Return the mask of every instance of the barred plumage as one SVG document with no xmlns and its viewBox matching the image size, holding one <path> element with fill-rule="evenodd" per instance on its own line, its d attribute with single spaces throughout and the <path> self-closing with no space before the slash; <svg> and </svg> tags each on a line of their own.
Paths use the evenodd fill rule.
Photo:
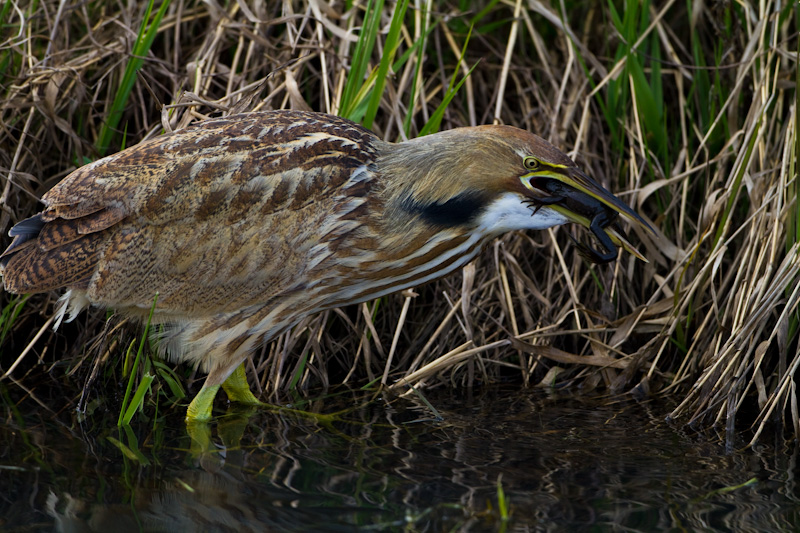
<svg viewBox="0 0 800 533">
<path fill-rule="evenodd" d="M 593 228 L 596 234 L 638 254 L 611 224 L 617 212 L 646 227 L 640 217 L 577 169 L 570 159 L 537 136 L 504 125 L 457 129 L 398 144 L 385 142 L 357 124 L 331 115 L 278 110 L 209 120 L 181 131 L 167 134 L 76 170 L 44 196 L 45 210 L 11 229 L 15 240 L 1 256 L 5 288 L 12 292 L 40 292 L 67 287 L 60 316 L 70 307 L 71 317 L 89 304 L 111 307 L 129 315 L 144 317 L 158 292 L 154 320 L 167 326 L 163 346 L 171 356 L 200 366 L 209 375 L 203 389 L 210 392 L 190 405 L 190 417 L 208 418 L 214 393 L 257 345 L 269 340 L 314 312 L 377 297 L 444 276 L 467 264 L 488 240 L 511 229 L 542 229 L 572 220 Z M 256 401 L 229 380 L 227 391 L 238 400 Z M 559 180 L 559 195 L 551 195 L 547 180 Z"/>
</svg>

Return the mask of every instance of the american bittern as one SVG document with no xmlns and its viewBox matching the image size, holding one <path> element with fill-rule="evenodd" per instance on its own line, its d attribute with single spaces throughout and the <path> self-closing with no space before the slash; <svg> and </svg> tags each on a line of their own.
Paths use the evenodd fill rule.
<svg viewBox="0 0 800 533">
<path fill-rule="evenodd" d="M 233 400 L 258 404 L 247 384 L 242 363 L 257 346 L 277 336 L 311 313 L 375 298 L 445 276 L 470 262 L 489 239 L 511 230 L 542 229 L 572 221 L 590 228 L 604 252 L 580 244 L 579 249 L 593 261 L 616 259 L 618 245 L 641 258 L 615 223 L 618 213 L 644 228 L 650 228 L 635 212 L 579 170 L 570 158 L 536 135 L 506 125 L 460 128 L 396 144 L 383 141 L 364 127 L 338 117 L 306 112 L 276 111 L 216 118 L 157 138 L 77 169 L 43 196 L 44 211 L 12 227 L 13 242 L 1 256 L 4 287 L 13 294 L 68 289 L 58 302 L 57 322 L 68 313 L 70 319 L 89 304 L 114 308 L 127 315 L 145 317 L 158 293 L 153 321 L 164 325 L 161 347 L 176 360 L 191 362 L 209 374 L 202 389 L 189 405 L 187 419 L 209 419 L 216 391 L 222 386 Z"/>
</svg>

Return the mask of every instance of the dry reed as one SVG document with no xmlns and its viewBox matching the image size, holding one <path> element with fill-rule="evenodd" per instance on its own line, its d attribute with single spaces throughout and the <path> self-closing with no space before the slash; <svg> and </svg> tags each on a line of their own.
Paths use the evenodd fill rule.
<svg viewBox="0 0 800 533">
<path fill-rule="evenodd" d="M 637 236 L 649 265 L 625 256 L 610 266 L 588 266 L 574 251 L 566 229 L 510 235 L 497 241 L 460 275 L 373 302 L 312 317 L 254 355 L 252 367 L 266 396 L 276 399 L 288 389 L 379 380 L 394 388 L 468 385 L 513 380 L 523 384 L 615 393 L 665 394 L 682 399 L 671 416 L 680 421 L 723 425 L 730 430 L 753 427 L 754 442 L 769 421 L 780 421 L 800 437 L 795 373 L 800 365 L 798 342 L 798 250 L 797 157 L 798 7 L 780 3 L 618 2 L 619 13 L 603 2 L 510 0 L 466 11 L 458 3 L 413 1 L 403 20 L 397 57 L 411 53 L 388 78 L 373 129 L 391 141 L 418 134 L 453 84 L 473 69 L 444 113 L 441 129 L 496 121 L 534 131 L 570 152 L 581 166 L 652 221 L 659 237 Z M 137 71 L 110 146 L 111 151 L 206 117 L 241 111 L 282 108 L 338 112 L 364 15 L 364 5 L 316 0 L 217 3 L 172 0 Z M 130 62 L 146 9 L 141 5 L 11 1 L 0 7 L 4 28 L 0 50 L 0 180 L 0 229 L 36 212 L 38 197 L 76 167 L 101 155 L 99 141 Z M 54 295 L 37 295 L 24 302 L 4 293 L 2 374 L 24 384 L 36 357 L 52 375 L 80 375 L 85 383 L 119 372 L 107 362 L 119 359 L 121 327 L 105 333 L 106 312 L 94 311 L 55 334 L 49 329 Z M 381 58 L 395 3 L 385 3 L 369 72 Z M 425 39 L 422 54 L 412 47 Z"/>
</svg>

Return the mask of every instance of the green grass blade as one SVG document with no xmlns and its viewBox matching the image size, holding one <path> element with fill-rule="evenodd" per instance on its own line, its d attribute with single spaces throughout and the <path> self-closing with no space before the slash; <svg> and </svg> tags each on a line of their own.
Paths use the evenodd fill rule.
<svg viewBox="0 0 800 533">
<path fill-rule="evenodd" d="M 298 363 L 296 371 L 292 377 L 289 384 L 289 390 L 295 390 L 306 368 L 308 357 L 308 351 L 305 351 L 302 355 Z"/>
<path fill-rule="evenodd" d="M 446 92 L 442 101 L 420 132 L 420 136 L 427 135 L 439 131 L 442 118 L 447 107 L 457 93 L 460 88 L 476 67 L 478 66 L 479 62 L 477 62 L 472 66 L 461 80 L 457 84 L 453 85 L 464 58 L 471 35 L 472 29 L 470 29 L 464 44 L 458 61 L 454 71 L 450 86 Z"/>
<path fill-rule="evenodd" d="M 127 441 L 127 446 L 130 451 L 137 455 L 138 460 L 141 464 L 146 466 L 150 464 L 150 462 L 145 455 L 141 452 L 137 437 L 130 426 L 125 426 L 121 429 L 125 434 Z"/>
<path fill-rule="evenodd" d="M 30 295 L 14 296 L 3 309 L 0 315 L 0 345 L 2 345 L 6 339 L 20 313 L 24 307 Z"/>
<path fill-rule="evenodd" d="M 717 249 L 718 244 L 724 233 L 726 225 L 738 197 L 738 193 L 741 189 L 742 181 L 750 162 L 762 122 L 762 117 L 758 118 L 746 148 L 746 152 L 732 184 L 727 202 L 724 210 L 719 222 L 712 246 L 713 251 Z"/>
<path fill-rule="evenodd" d="M 638 54 L 631 54 L 628 58 L 627 64 L 634 90 L 634 97 L 637 103 L 637 108 L 642 119 L 643 132 L 645 142 L 661 161 L 666 161 L 667 151 L 667 140 L 663 112 L 663 102 L 659 102 L 650 84 L 645 76 L 643 67 L 638 60 Z"/>
<path fill-rule="evenodd" d="M 127 446 L 118 439 L 111 436 L 106 436 L 107 440 L 117 447 L 123 455 L 127 458 L 131 460 L 138 461 L 138 456 Z"/>
<path fill-rule="evenodd" d="M 467 73 L 452 90 L 448 90 L 448 93 L 431 116 L 429 120 L 422 129 L 419 136 L 424 136 L 433 133 L 438 132 L 440 127 L 444 112 L 460 88 L 472 72 L 477 67 L 478 63 L 477 63 L 471 67 Z"/>
<path fill-rule="evenodd" d="M 126 351 L 123 363 L 122 374 L 123 377 L 129 376 L 132 368 L 135 361 L 134 350 L 133 350 L 136 343 L 134 339 L 129 345 Z"/>
<path fill-rule="evenodd" d="M 121 440 L 107 435 L 107 440 L 120 450 L 121 453 L 128 459 L 139 463 L 146 466 L 150 464 L 150 462 L 142 453 L 138 448 L 138 445 L 135 438 L 129 427 L 124 427 L 129 444 L 129 445 L 124 444 Z"/>
<path fill-rule="evenodd" d="M 491 0 L 469 21 L 470 25 L 474 27 L 481 20 L 495 9 L 495 5 L 500 1 L 498 0 Z"/>
<path fill-rule="evenodd" d="M 180 378 L 176 374 L 173 369 L 169 367 L 161 361 L 153 360 L 152 363 L 156 370 L 158 376 L 166 382 L 172 394 L 174 401 L 178 401 L 186 397 L 186 394 L 181 384 Z"/>
<path fill-rule="evenodd" d="M 149 391 L 151 384 L 156 377 L 153 375 L 148 373 L 143 376 L 135 394 L 126 409 L 122 420 L 122 424 L 117 425 L 125 426 L 129 424 L 133 416 L 138 409 L 140 409 L 143 404 L 145 394 Z"/>
<path fill-rule="evenodd" d="M 427 1 L 424 5 L 421 15 L 422 28 L 420 33 L 421 37 L 414 45 L 418 45 L 417 56 L 417 61 L 414 72 L 406 116 L 405 115 L 403 126 L 407 138 L 410 134 L 411 121 L 415 112 L 416 104 L 419 92 L 420 80 L 422 73 L 422 69 L 426 42 L 430 30 L 427 26 L 428 18 L 428 5 Z"/>
<path fill-rule="evenodd" d="M 164 16 L 171 0 L 164 0 L 151 21 L 149 21 L 154 4 L 154 0 L 150 0 L 129 60 L 109 111 L 108 116 L 102 127 L 96 146 L 98 152 L 102 157 L 108 149 L 115 134 L 135 82 L 137 74 L 143 63 L 144 59 L 151 47 L 159 28 L 160 23 Z"/>
<path fill-rule="evenodd" d="M 130 418 L 126 419 L 129 409 L 129 400 L 139 364 L 143 356 L 144 347 L 147 341 L 150 327 L 158 298 L 158 292 L 154 297 L 145 328 L 140 341 L 136 357 L 133 363 L 129 377 L 118 421 L 118 427 L 129 423 Z M 137 391 L 136 396 L 142 389 L 141 385 Z M 144 381 L 147 376 L 145 376 Z"/>
<path fill-rule="evenodd" d="M 507 522 L 510 516 L 509 513 L 509 504 L 507 496 L 505 494 L 502 484 L 502 476 L 498 476 L 497 483 L 497 490 L 498 510 L 500 517 L 503 522 Z"/>
<path fill-rule="evenodd" d="M 400 42 L 400 33 L 408 4 L 408 0 L 402 0 L 397 3 L 392 19 L 389 32 L 384 47 L 384 52 L 377 70 L 377 76 L 370 100 L 366 111 L 366 115 L 362 123 L 367 128 L 371 128 L 379 106 L 386 82 L 386 78 Z"/>
<path fill-rule="evenodd" d="M 363 25 L 352 56 L 351 67 L 346 80 L 338 112 L 339 116 L 349 118 L 354 111 L 358 101 L 356 97 L 363 84 L 364 78 L 378 32 L 380 24 L 380 19 L 383 6 L 383 0 L 369 0 L 365 11 Z"/>
</svg>

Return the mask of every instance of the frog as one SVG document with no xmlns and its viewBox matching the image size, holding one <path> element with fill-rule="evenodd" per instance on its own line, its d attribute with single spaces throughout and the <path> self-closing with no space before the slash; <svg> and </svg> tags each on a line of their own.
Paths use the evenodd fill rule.
<svg viewBox="0 0 800 533">
<path fill-rule="evenodd" d="M 590 220 L 589 229 L 605 252 L 601 252 L 584 242 L 580 242 L 570 235 L 579 253 L 591 262 L 598 264 L 606 264 L 618 258 L 618 251 L 605 229 L 617 221 L 618 213 L 607 205 L 595 198 L 555 179 L 544 178 L 537 181 L 536 187 L 550 195 L 545 197 L 537 199 L 538 204 L 534 213 L 543 206 L 550 205 L 561 205 L 570 210 L 585 217 Z"/>
</svg>

